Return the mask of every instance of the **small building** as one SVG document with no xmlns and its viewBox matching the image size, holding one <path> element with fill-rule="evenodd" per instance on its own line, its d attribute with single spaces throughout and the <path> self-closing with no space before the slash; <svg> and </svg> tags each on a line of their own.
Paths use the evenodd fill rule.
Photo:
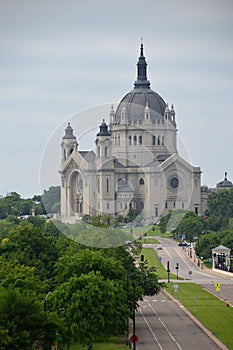
<svg viewBox="0 0 233 350">
<path fill-rule="evenodd" d="M 217 183 L 216 188 L 216 190 L 225 189 L 229 189 L 233 187 L 233 185 L 231 181 L 227 179 L 227 172 L 225 172 L 225 175 L 224 180 L 221 181 Z"/>
<path fill-rule="evenodd" d="M 229 189 L 233 188 L 233 184 L 227 177 L 227 172 L 225 172 L 225 176 L 223 180 L 217 183 L 215 188 L 211 188 L 205 185 L 203 186 L 201 186 L 201 213 L 204 214 L 205 214 L 208 208 L 208 197 L 213 193 L 222 190 L 231 190 Z"/>
<path fill-rule="evenodd" d="M 231 269 L 231 250 L 228 248 L 222 245 L 221 245 L 214 248 L 212 250 L 212 268 L 226 271 L 230 271 Z"/>
</svg>

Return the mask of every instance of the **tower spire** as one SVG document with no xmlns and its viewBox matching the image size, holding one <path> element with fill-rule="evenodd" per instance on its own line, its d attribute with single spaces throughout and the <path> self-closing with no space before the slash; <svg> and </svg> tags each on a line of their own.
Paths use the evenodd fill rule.
<svg viewBox="0 0 233 350">
<path fill-rule="evenodd" d="M 145 59 L 144 54 L 143 38 L 141 38 L 140 55 L 138 59 L 137 66 L 137 79 L 134 84 L 135 88 L 150 88 L 150 83 L 147 79 L 147 64 Z"/>
</svg>

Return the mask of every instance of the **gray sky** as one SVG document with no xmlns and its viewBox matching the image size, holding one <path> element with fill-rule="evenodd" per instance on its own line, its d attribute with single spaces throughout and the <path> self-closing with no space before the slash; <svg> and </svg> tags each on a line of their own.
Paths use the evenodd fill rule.
<svg viewBox="0 0 233 350">
<path fill-rule="evenodd" d="M 60 142 L 64 127 L 74 114 L 97 105 L 116 103 L 132 88 L 136 75 L 136 64 L 139 52 L 140 38 L 144 37 L 145 53 L 148 65 L 148 74 L 152 89 L 159 93 L 169 104 L 174 103 L 179 131 L 192 164 L 202 168 L 202 184 L 213 186 L 224 177 L 224 172 L 228 170 L 228 177 L 233 181 L 233 165 L 232 161 L 233 133 L 232 99 L 233 93 L 233 0 L 146 0 L 91 1 L 53 0 L 0 0 L 0 115 L 1 119 L 0 138 L 0 161 L 1 165 L 0 194 L 5 195 L 7 191 L 16 191 L 25 197 L 40 193 L 39 174 L 46 150 L 46 145 L 51 143 L 51 136 L 58 130 L 52 142 L 54 146 L 54 180 L 41 186 L 51 185 L 58 180 L 57 169 L 59 168 Z M 90 119 L 83 112 L 78 114 L 78 128 L 74 132 L 78 136 L 91 127 Z M 94 127 L 103 117 L 107 118 L 98 107 L 93 116 Z M 94 134 L 87 139 L 93 146 Z M 81 149 L 88 147 L 80 142 Z"/>
</svg>

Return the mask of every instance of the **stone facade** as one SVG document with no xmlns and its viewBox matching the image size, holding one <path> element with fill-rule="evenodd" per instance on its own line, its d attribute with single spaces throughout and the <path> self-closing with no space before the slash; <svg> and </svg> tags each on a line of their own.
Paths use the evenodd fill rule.
<svg viewBox="0 0 233 350">
<path fill-rule="evenodd" d="M 109 125 L 103 120 L 95 141 L 95 152 L 78 151 L 78 143 L 70 125 L 67 126 L 61 145 L 62 151 L 62 158 L 60 171 L 61 179 L 61 216 L 66 217 L 74 216 L 81 217 L 86 214 L 92 215 L 97 214 L 126 215 L 130 209 L 136 210 L 145 224 L 156 223 L 168 210 L 181 209 L 192 210 L 200 214 L 201 207 L 201 169 L 190 164 L 179 155 L 177 147 L 177 127 L 175 110 L 173 104 L 169 107 L 160 96 L 150 88 L 150 83 L 147 78 L 147 65 L 143 51 L 143 44 L 141 44 L 140 53 L 137 65 L 137 79 L 134 85 L 134 89 L 125 95 L 117 107 L 115 112 L 112 106 L 109 115 Z"/>
</svg>

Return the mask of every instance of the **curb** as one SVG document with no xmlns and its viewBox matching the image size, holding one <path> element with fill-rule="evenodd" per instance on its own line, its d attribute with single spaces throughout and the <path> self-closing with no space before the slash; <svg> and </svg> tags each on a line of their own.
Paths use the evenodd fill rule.
<svg viewBox="0 0 233 350">
<path fill-rule="evenodd" d="M 189 311 L 176 299 L 168 292 L 166 291 L 168 290 L 163 289 L 163 292 L 175 302 L 190 318 L 191 319 L 196 323 L 211 340 L 213 340 L 216 345 L 222 350 L 229 350 L 217 337 L 202 324 L 193 314 Z"/>
</svg>

